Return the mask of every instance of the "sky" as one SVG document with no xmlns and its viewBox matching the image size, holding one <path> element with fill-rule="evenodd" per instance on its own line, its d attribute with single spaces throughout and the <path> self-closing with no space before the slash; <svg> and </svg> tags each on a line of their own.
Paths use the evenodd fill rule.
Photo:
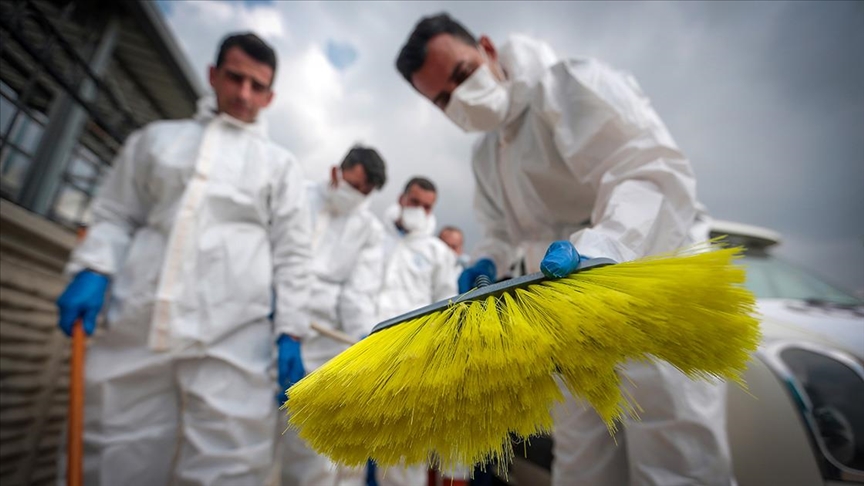
<svg viewBox="0 0 864 486">
<path fill-rule="evenodd" d="M 376 147 L 388 163 L 388 185 L 373 197 L 372 208 L 378 214 L 395 201 L 410 176 L 425 175 L 439 186 L 438 223 L 460 225 L 466 232 L 466 248 L 471 248 L 481 236 L 472 213 L 473 184 L 469 151 L 476 136 L 463 133 L 429 102 L 417 95 L 395 70 L 394 61 L 403 42 L 421 16 L 447 11 L 477 35 L 486 34 L 498 45 L 516 32 L 547 41 L 561 58 L 593 57 L 634 74 L 696 171 L 699 197 L 715 218 L 771 228 L 783 236 L 776 254 L 848 290 L 864 291 L 864 2 L 491 2 L 274 2 L 257 0 L 241 2 L 201 1 L 160 1 L 160 8 L 195 70 L 200 73 L 202 86 L 220 40 L 229 32 L 253 30 L 274 46 L 279 56 L 274 102 L 265 114 L 272 138 L 298 156 L 309 178 L 322 181 L 355 142 Z"/>
</svg>

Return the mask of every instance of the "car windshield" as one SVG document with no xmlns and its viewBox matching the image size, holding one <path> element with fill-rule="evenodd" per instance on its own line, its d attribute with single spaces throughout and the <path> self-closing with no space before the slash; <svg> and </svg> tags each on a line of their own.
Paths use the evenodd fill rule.
<svg viewBox="0 0 864 486">
<path fill-rule="evenodd" d="M 775 298 L 826 301 L 832 303 L 853 305 L 862 303 L 862 301 L 824 282 L 803 270 L 770 256 L 746 256 L 742 263 L 747 266 L 747 279 L 746 286 L 754 293 L 757 298 Z"/>
</svg>

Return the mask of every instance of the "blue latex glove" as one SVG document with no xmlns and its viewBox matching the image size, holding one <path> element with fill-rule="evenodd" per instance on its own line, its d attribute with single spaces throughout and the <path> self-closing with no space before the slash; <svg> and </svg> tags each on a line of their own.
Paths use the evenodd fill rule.
<svg viewBox="0 0 864 486">
<path fill-rule="evenodd" d="M 492 282 L 495 282 L 496 272 L 496 267 L 493 261 L 487 258 L 484 258 L 479 260 L 472 266 L 465 269 L 460 275 L 458 281 L 458 292 L 461 294 L 467 292 L 476 287 L 476 280 L 479 276 L 484 275 Z"/>
<path fill-rule="evenodd" d="M 278 356 L 277 364 L 278 382 L 281 392 L 277 396 L 277 400 L 281 406 L 287 399 L 284 393 L 286 390 L 305 376 L 305 370 L 302 362 L 300 350 L 300 342 L 283 333 L 277 340 Z"/>
<path fill-rule="evenodd" d="M 101 310 L 104 302 L 104 297 L 110 281 L 107 276 L 88 270 L 83 270 L 76 275 L 58 299 L 56 303 L 59 309 L 59 319 L 58 326 L 67 336 L 71 336 L 73 327 L 77 319 L 81 318 L 83 322 L 83 327 L 87 335 L 91 335 L 95 329 L 97 317 Z"/>
<path fill-rule="evenodd" d="M 541 263 L 540 267 L 543 274 L 549 278 L 562 278 L 574 272 L 581 261 L 590 259 L 587 257 L 581 256 L 570 241 L 562 240 L 553 242 L 548 249 Z"/>
</svg>

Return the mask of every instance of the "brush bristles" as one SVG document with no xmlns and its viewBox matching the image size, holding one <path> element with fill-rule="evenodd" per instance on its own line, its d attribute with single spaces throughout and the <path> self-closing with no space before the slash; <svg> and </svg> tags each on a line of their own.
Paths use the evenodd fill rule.
<svg viewBox="0 0 864 486">
<path fill-rule="evenodd" d="M 512 458 L 511 433 L 524 438 L 551 431 L 553 404 L 563 399 L 556 375 L 572 393 L 592 405 L 613 432 L 618 421 L 639 407 L 622 396 L 618 368 L 629 360 L 665 360 L 695 379 L 716 377 L 742 383 L 741 375 L 760 338 L 752 294 L 741 286 L 745 279 L 744 268 L 733 264 L 739 249 L 717 249 L 707 243 L 682 252 L 599 268 L 482 301 L 454 303 L 447 310 L 382 330 L 357 343 L 289 389 L 287 407 L 291 424 L 313 449 L 346 466 L 361 466 L 370 458 L 383 467 L 434 461 L 444 468 L 473 465 L 490 459 L 508 461 Z"/>
</svg>

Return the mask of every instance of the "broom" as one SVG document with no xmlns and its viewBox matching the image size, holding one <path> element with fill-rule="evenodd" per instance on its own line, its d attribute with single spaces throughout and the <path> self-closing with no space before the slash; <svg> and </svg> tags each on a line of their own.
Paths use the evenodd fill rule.
<svg viewBox="0 0 864 486">
<path fill-rule="evenodd" d="M 67 444 L 67 486 L 81 486 L 83 482 L 83 427 L 84 405 L 84 368 L 86 349 L 86 335 L 80 318 L 73 326 L 72 333 L 72 351 L 70 359 L 70 381 L 69 390 Z"/>
<path fill-rule="evenodd" d="M 742 251 L 738 248 L 722 248 L 713 241 L 667 255 L 618 264 L 602 258 L 582 262 L 576 272 L 562 279 L 548 280 L 539 273 L 484 287 L 379 324 L 369 335 L 287 390 L 289 423 L 312 448 L 346 467 L 362 466 L 370 459 L 382 467 L 434 462 L 443 468 L 468 466 L 489 461 L 509 461 L 513 456 L 511 434 L 524 438 L 552 431 L 551 407 L 563 399 L 557 379 L 596 410 L 613 433 L 624 415 L 637 416 L 637 405 L 621 395 L 618 368 L 629 360 L 665 360 L 695 379 L 724 378 L 743 384 L 741 375 L 760 338 L 752 294 L 741 286 L 746 276 L 742 267 L 732 264 Z"/>
<path fill-rule="evenodd" d="M 72 327 L 70 364 L 70 373 L 67 436 L 67 486 L 83 486 L 83 443 L 85 388 L 86 334 L 82 319 L 77 319 Z M 85 226 L 79 226 L 76 232 L 76 243 L 80 244 L 85 237 L 87 231 Z"/>
</svg>

